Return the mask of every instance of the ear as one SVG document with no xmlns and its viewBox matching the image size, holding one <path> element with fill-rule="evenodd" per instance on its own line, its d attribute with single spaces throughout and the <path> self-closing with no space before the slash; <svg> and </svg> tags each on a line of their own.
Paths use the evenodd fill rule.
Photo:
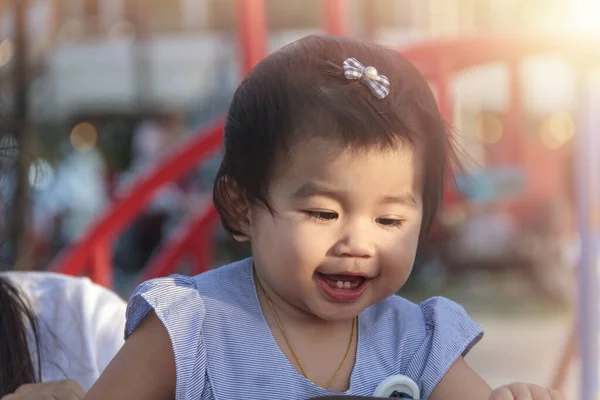
<svg viewBox="0 0 600 400">
<path fill-rule="evenodd" d="M 231 230 L 237 232 L 231 234 L 237 242 L 248 242 L 251 238 L 251 211 L 250 204 L 245 194 L 236 181 L 224 175 L 217 183 L 219 192 L 221 193 L 222 204 L 221 205 L 222 209 L 221 212 L 227 226 Z"/>
</svg>

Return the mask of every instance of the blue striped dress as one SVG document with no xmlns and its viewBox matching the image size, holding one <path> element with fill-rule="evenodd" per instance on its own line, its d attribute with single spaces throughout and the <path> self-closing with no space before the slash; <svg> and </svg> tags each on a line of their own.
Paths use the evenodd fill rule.
<svg viewBox="0 0 600 400">
<path fill-rule="evenodd" d="M 238 398 L 255 399 L 305 399 L 336 394 L 312 383 L 296 371 L 277 345 L 260 307 L 252 271 L 252 259 L 247 259 L 192 277 L 177 275 L 152 280 L 139 285 L 129 300 L 125 335 L 126 339 L 149 311 L 153 310 L 166 328 L 172 343 L 176 366 L 176 400 L 205 400 Z M 444 298 L 438 297 L 432 298 L 418 305 L 398 296 L 392 296 L 364 310 L 359 316 L 357 355 L 347 395 L 371 396 L 380 382 L 391 375 L 403 374 L 415 381 L 419 387 L 421 399 L 427 400 L 437 384 L 458 357 L 466 354 L 482 335 L 482 329 L 470 319 L 462 307 Z"/>
</svg>

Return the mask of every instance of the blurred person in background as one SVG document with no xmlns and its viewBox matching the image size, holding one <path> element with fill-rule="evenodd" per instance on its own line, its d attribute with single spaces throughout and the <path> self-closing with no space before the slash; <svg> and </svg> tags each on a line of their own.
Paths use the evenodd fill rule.
<svg viewBox="0 0 600 400">
<path fill-rule="evenodd" d="M 142 214 L 125 235 L 117 251 L 118 265 L 127 272 L 137 272 L 145 265 L 170 231 L 179 221 L 181 217 L 198 206 L 200 201 L 195 194 L 194 190 L 187 189 L 179 182 L 172 182 L 159 191 Z M 141 121 L 133 132 L 131 163 L 130 168 L 120 177 L 117 189 L 117 195 L 126 191 L 143 176 L 160 164 L 161 159 L 180 143 L 183 137 L 182 122 L 178 115 L 168 115 Z"/>
<path fill-rule="evenodd" d="M 148 261 L 165 236 L 165 229 L 170 217 L 179 210 L 184 198 L 184 193 L 176 183 L 171 183 L 158 193 L 127 234 L 127 254 L 128 260 L 119 264 L 129 270 L 137 271 Z M 169 118 L 155 120 L 149 119 L 141 121 L 133 132 L 131 166 L 119 179 L 117 193 L 121 193 L 127 190 L 146 173 L 154 168 L 178 140 L 178 130 Z"/>
<path fill-rule="evenodd" d="M 55 231 L 58 236 L 59 248 L 78 239 L 94 219 L 104 210 L 108 203 L 108 194 L 105 177 L 106 173 L 106 167 L 103 157 L 96 148 L 83 152 L 73 150 L 58 167 L 54 180 L 47 190 L 38 192 L 33 201 L 33 217 L 35 234 L 41 239 L 54 237 Z"/>
<path fill-rule="evenodd" d="M 70 400 L 81 398 L 86 390 L 91 386 L 123 344 L 126 303 L 114 293 L 93 283 L 89 279 L 72 277 L 46 272 L 26 272 L 6 271 L 0 273 L 0 396 L 1 400 L 38 399 Z M 0 163 L 6 169 L 15 164 Z M 0 230 L 3 234 L 7 229 L 2 225 Z M 5 204 L 0 204 L 2 210 L 6 212 Z"/>
<path fill-rule="evenodd" d="M 22 387 L 21 393 L 47 391 L 55 387 L 63 391 L 66 387 L 82 395 L 95 381 L 123 344 L 123 334 L 125 323 L 125 302 L 114 293 L 93 283 L 87 278 L 79 278 L 44 272 L 13 272 L 0 272 L 0 396 L 12 393 Z"/>
</svg>

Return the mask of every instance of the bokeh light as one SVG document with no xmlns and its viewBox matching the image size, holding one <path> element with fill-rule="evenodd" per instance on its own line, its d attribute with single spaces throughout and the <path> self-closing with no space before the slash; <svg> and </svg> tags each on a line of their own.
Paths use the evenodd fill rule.
<svg viewBox="0 0 600 400">
<path fill-rule="evenodd" d="M 553 149 L 557 149 L 573 138 L 575 131 L 575 124 L 571 115 L 565 112 L 560 112 L 553 115 L 542 123 L 540 134 L 540 138 L 543 144 L 549 148 Z"/>
<path fill-rule="evenodd" d="M 81 22 L 75 19 L 72 19 L 65 22 L 61 27 L 58 33 L 57 39 L 59 43 L 64 43 L 74 41 L 80 37 L 82 33 L 83 28 Z"/>
<path fill-rule="evenodd" d="M 13 44 L 11 40 L 7 39 L 6 39 L 1 42 L 0 43 L 0 68 L 1 68 L 8 64 L 11 60 L 13 58 L 14 52 Z"/>
<path fill-rule="evenodd" d="M 600 18 L 600 2 L 597 0 L 571 0 L 571 20 L 574 30 L 579 33 L 595 36 L 600 36 L 600 26 L 599 22 Z"/>
<path fill-rule="evenodd" d="M 491 114 L 483 114 L 478 118 L 477 125 L 477 135 L 478 139 L 487 144 L 494 144 L 499 142 L 503 135 L 504 131 L 504 127 L 502 122 L 498 116 Z"/>
<path fill-rule="evenodd" d="M 108 33 L 108 37 L 113 40 L 122 39 L 131 40 L 135 35 L 135 27 L 129 22 L 125 21 L 121 21 L 114 24 L 110 29 Z"/>
<path fill-rule="evenodd" d="M 94 125 L 88 122 L 83 122 L 76 125 L 73 129 L 71 133 L 70 140 L 72 145 L 74 149 L 80 152 L 87 152 L 91 150 L 96 146 L 98 138 L 97 131 Z"/>
</svg>

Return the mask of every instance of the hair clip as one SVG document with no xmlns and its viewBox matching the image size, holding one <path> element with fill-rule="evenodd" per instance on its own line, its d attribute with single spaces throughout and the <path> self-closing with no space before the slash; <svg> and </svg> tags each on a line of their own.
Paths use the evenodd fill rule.
<svg viewBox="0 0 600 400">
<path fill-rule="evenodd" d="M 359 80 L 366 84 L 373 94 L 379 99 L 383 99 L 389 94 L 390 88 L 390 84 L 389 80 L 386 76 L 379 74 L 376 68 L 372 66 L 365 66 L 356 59 L 354 58 L 347 58 L 343 63 L 344 76 L 348 79 Z"/>
</svg>

